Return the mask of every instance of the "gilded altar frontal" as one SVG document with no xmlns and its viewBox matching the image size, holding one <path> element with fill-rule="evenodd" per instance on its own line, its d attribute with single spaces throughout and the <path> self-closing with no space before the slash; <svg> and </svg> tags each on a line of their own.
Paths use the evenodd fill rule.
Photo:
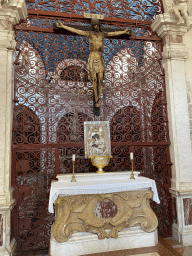
<svg viewBox="0 0 192 256">
<path fill-rule="evenodd" d="M 56 217 L 53 229 L 53 237 L 59 242 L 64 242 L 68 241 L 73 233 L 80 232 L 90 232 L 98 235 L 98 239 L 111 238 L 118 238 L 118 232 L 126 228 L 137 226 L 141 226 L 144 231 L 149 232 L 155 231 L 158 224 L 157 217 L 147 204 L 149 204 L 148 200 L 152 197 L 152 191 L 147 191 L 125 192 L 96 195 L 87 195 L 64 197 L 60 197 L 55 201 L 56 211 Z M 114 202 L 117 208 L 116 214 L 108 216 L 102 215 L 100 213 L 97 209 L 98 204 L 101 202 L 110 202 Z"/>
</svg>

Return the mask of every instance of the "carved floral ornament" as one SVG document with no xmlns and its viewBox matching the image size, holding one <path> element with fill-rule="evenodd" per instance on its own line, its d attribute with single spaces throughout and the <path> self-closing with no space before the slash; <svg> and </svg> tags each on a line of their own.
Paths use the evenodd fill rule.
<svg viewBox="0 0 192 256">
<path fill-rule="evenodd" d="M 136 226 L 140 226 L 145 232 L 153 232 L 157 228 L 158 222 L 156 215 L 149 206 L 149 200 L 152 196 L 152 192 L 149 190 L 140 190 L 138 191 L 132 191 L 95 195 L 83 195 L 60 197 L 54 203 L 56 212 L 55 213 L 55 222 L 53 230 L 53 235 L 57 242 L 64 242 L 68 241 L 73 233 L 80 232 L 90 232 L 98 235 L 98 239 L 111 238 L 118 238 L 118 232 L 123 229 Z M 114 216 L 107 218 L 101 218 L 95 213 L 99 202 L 109 202 L 109 201 L 117 205 L 117 212 Z"/>
<path fill-rule="evenodd" d="M 190 25 L 187 23 L 189 23 L 188 19 L 192 12 L 192 5 L 191 1 L 185 0 L 163 0 L 164 5 L 164 9 L 165 13 L 169 13 L 174 15 L 177 19 L 177 22 L 178 24 L 185 23 L 186 25 Z"/>
</svg>

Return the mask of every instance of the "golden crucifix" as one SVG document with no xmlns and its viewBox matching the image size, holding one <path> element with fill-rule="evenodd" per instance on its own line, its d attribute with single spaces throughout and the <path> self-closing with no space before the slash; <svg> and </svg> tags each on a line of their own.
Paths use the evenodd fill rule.
<svg viewBox="0 0 192 256">
<path fill-rule="evenodd" d="M 81 35 L 86 36 L 89 38 L 89 45 L 90 53 L 88 61 L 88 79 L 92 82 L 93 90 L 94 90 L 95 106 L 97 109 L 100 105 L 100 99 L 102 91 L 103 83 L 104 78 L 105 80 L 105 71 L 103 55 L 102 56 L 103 48 L 103 42 L 104 38 L 109 37 L 118 36 L 124 34 L 131 35 L 131 30 L 129 29 L 125 29 L 124 31 L 104 32 L 102 31 L 100 21 L 96 18 L 92 18 L 91 23 L 92 31 L 86 31 L 79 29 L 73 28 L 69 26 L 62 24 L 64 23 L 58 22 L 56 24 L 57 28 L 62 28 L 74 33 Z"/>
</svg>

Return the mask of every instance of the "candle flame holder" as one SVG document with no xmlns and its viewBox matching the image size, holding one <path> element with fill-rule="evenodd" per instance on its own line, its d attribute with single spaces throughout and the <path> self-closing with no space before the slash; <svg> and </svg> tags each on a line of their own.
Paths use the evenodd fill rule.
<svg viewBox="0 0 192 256">
<path fill-rule="evenodd" d="M 73 173 L 72 177 L 71 182 L 76 182 L 75 175 L 74 174 L 75 172 L 74 171 L 75 161 L 72 160 L 73 172 Z"/>
<path fill-rule="evenodd" d="M 133 159 L 129 161 L 131 161 L 131 174 L 130 179 L 135 179 L 133 171 Z"/>
</svg>

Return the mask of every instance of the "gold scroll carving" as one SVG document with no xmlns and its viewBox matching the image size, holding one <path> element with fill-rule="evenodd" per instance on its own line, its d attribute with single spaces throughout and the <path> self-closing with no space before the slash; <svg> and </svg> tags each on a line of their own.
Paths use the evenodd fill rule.
<svg viewBox="0 0 192 256">
<path fill-rule="evenodd" d="M 111 238 L 118 238 L 118 232 L 123 229 L 136 226 L 140 226 L 143 231 L 150 232 L 154 231 L 158 225 L 157 217 L 150 207 L 149 200 L 152 196 L 151 190 L 138 190 L 136 191 L 130 191 L 114 193 L 90 195 L 61 196 L 58 197 L 54 204 L 55 206 L 55 223 L 53 229 L 53 235 L 57 242 L 63 242 L 68 241 L 72 234 L 78 232 L 90 232 L 98 235 L 98 239 Z M 117 205 L 117 214 L 112 218 L 98 218 L 95 213 L 95 209 L 98 203 L 112 201 Z"/>
</svg>

